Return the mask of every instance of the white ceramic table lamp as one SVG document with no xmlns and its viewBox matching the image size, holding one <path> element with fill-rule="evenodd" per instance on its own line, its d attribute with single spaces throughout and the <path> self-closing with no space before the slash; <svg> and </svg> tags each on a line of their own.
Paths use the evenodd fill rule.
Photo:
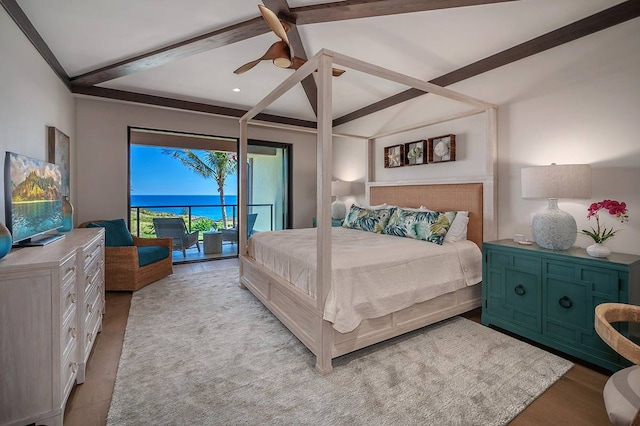
<svg viewBox="0 0 640 426">
<path fill-rule="evenodd" d="M 331 190 L 331 195 L 336 198 L 331 205 L 331 214 L 333 220 L 343 220 L 346 215 L 346 205 L 337 197 L 349 195 L 351 192 L 351 186 L 350 182 L 340 181 L 332 181 Z"/>
<path fill-rule="evenodd" d="M 591 198 L 591 165 L 572 164 L 568 165 L 558 165 L 554 163 L 549 166 L 528 167 L 521 170 L 522 198 L 548 198 L 548 207 L 543 211 L 535 214 L 531 224 L 532 237 L 540 247 L 555 250 L 565 250 L 569 248 L 575 243 L 577 236 L 577 227 L 575 219 L 568 213 L 558 208 L 558 198 Z"/>
</svg>

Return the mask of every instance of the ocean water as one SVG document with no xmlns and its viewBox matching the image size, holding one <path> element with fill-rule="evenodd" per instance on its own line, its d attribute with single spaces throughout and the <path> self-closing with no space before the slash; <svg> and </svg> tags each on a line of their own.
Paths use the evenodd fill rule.
<svg viewBox="0 0 640 426">
<path fill-rule="evenodd" d="M 144 207 L 156 212 L 164 212 L 176 214 L 187 214 L 189 205 L 191 208 L 191 215 L 198 217 L 206 217 L 214 220 L 218 220 L 222 219 L 222 207 L 220 207 L 220 197 L 217 195 L 131 195 L 131 207 Z M 225 209 L 228 220 L 238 215 L 237 202 L 237 195 L 225 195 Z M 147 208 L 150 206 L 156 206 L 152 208 Z"/>
</svg>

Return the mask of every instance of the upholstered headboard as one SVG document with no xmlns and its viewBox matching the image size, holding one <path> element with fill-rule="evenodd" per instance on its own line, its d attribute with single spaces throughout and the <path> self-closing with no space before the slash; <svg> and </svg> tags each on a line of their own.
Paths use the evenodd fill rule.
<svg viewBox="0 0 640 426">
<path fill-rule="evenodd" d="M 459 183 L 454 184 L 431 184 L 401 185 L 395 184 L 369 186 L 369 203 L 373 205 L 385 203 L 392 205 L 418 208 L 417 207 L 424 206 L 433 211 L 454 211 L 465 210 L 469 212 L 469 220 L 467 236 L 469 240 L 474 241 L 481 249 L 483 238 L 483 183 Z"/>
</svg>

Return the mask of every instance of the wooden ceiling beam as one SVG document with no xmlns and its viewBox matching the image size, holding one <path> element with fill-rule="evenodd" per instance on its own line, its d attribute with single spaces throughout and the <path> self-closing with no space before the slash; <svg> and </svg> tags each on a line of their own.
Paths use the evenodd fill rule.
<svg viewBox="0 0 640 426">
<path fill-rule="evenodd" d="M 518 0 L 348 0 L 293 8 L 290 13 L 297 25 L 310 24 L 389 15 L 427 11 L 441 9 L 462 7 L 514 1 Z"/>
<path fill-rule="evenodd" d="M 141 71 L 147 70 L 170 62 L 234 43 L 271 32 L 261 16 L 240 23 L 171 45 L 127 59 L 75 77 L 71 78 L 72 84 L 78 86 L 91 86 Z"/>
<path fill-rule="evenodd" d="M 264 34 L 270 31 L 263 19 L 259 17 L 211 32 L 121 61 L 71 78 L 71 82 L 75 85 L 92 86 L 124 76 L 156 67 L 177 60 Z M 377 16 L 456 7 L 513 1 L 518 0 L 348 0 L 339 2 L 290 9 L 284 1 L 286 7 L 274 8 L 283 10 L 282 15 L 287 15 L 286 21 L 294 20 L 294 25 Z M 283 3 L 279 0 L 273 0 L 276 5 Z M 0 0 L 8 3 L 15 0 Z M 264 3 L 272 3 L 268 0 Z M 284 9 L 289 10 L 288 14 Z"/>
<path fill-rule="evenodd" d="M 70 87 L 69 77 L 64 69 L 48 46 L 37 31 L 15 0 L 0 0 L 0 2 L 6 11 L 23 33 L 29 40 L 55 73 L 66 86 Z"/>
<path fill-rule="evenodd" d="M 129 102 L 183 110 L 193 111 L 227 117 L 234 117 L 239 118 L 246 114 L 248 110 L 194 102 L 156 96 L 94 86 L 90 87 L 84 86 L 71 86 L 72 93 L 82 95 L 92 96 Z M 295 126 L 316 129 L 316 122 L 262 113 L 257 115 L 254 119 L 268 122 Z"/>
<path fill-rule="evenodd" d="M 608 28 L 640 16 L 640 0 L 630 0 L 545 34 L 441 76 L 429 82 L 444 87 L 525 58 Z M 338 126 L 428 93 L 412 88 L 367 106 L 335 119 L 333 125 Z"/>
<path fill-rule="evenodd" d="M 289 21 L 289 19 L 283 19 L 283 15 L 289 17 L 291 13 L 287 0 L 263 0 L 263 4 L 269 9 L 278 15 L 282 20 L 286 20 L 289 24 L 290 28 L 287 34 L 290 44 L 293 49 L 295 56 L 307 60 L 308 58 L 296 24 Z M 315 116 L 317 117 L 317 98 L 318 89 L 313 75 L 308 75 L 301 83 Z"/>
</svg>

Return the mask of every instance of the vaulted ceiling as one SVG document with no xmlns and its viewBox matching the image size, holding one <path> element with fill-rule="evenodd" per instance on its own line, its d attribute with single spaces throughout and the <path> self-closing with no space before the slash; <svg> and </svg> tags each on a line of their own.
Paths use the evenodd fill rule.
<svg viewBox="0 0 640 426">
<path fill-rule="evenodd" d="M 275 67 L 270 61 L 264 61 L 240 76 L 232 72 L 241 65 L 260 57 L 277 38 L 266 25 L 254 0 L 136 0 L 82 1 L 0 0 L 5 9 L 59 76 L 74 93 L 239 117 L 264 97 L 294 71 Z M 326 48 L 396 71 L 444 86 L 448 86 L 640 16 L 640 0 L 619 1 L 613 0 L 351 0 L 332 2 L 316 0 L 263 0 L 263 4 L 291 26 L 288 35 L 297 57 L 308 57 Z M 345 74 L 334 79 L 334 124 L 338 126 L 418 97 L 425 93 L 347 70 Z M 273 104 L 258 119 L 314 127 L 317 88 L 313 77 L 308 77 L 300 85 Z"/>
</svg>

